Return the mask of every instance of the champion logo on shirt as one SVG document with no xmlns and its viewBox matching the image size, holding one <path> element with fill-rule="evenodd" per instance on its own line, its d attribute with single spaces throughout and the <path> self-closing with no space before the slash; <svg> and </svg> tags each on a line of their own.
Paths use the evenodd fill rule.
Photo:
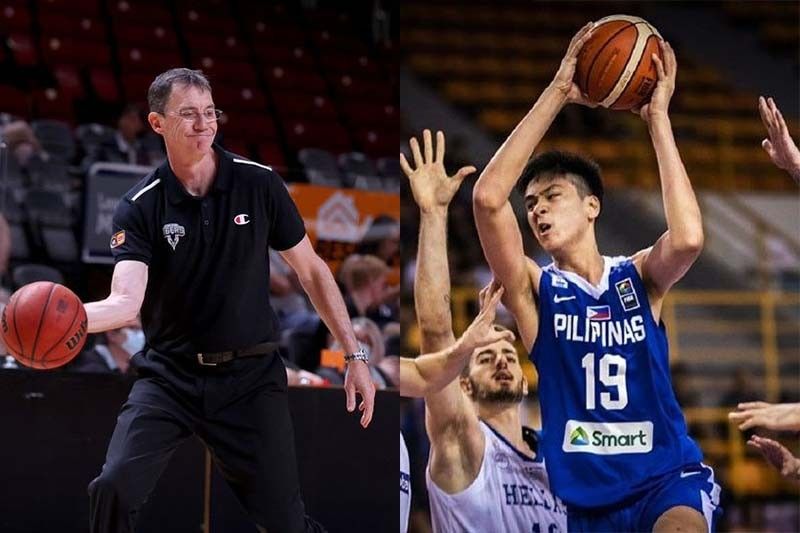
<svg viewBox="0 0 800 533">
<path fill-rule="evenodd" d="M 250 222 L 250 218 L 248 214 L 239 214 L 235 216 L 233 220 L 236 225 L 245 225 L 249 223 Z"/>
<path fill-rule="evenodd" d="M 587 319 L 594 321 L 602 321 L 611 320 L 610 306 L 607 305 L 603 306 L 587 306 Z"/>
</svg>

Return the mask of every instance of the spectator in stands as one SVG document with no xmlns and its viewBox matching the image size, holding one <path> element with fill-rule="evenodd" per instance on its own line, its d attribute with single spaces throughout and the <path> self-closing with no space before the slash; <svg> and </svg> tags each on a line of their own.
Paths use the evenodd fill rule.
<svg viewBox="0 0 800 533">
<path fill-rule="evenodd" d="M 763 402 L 749 402 L 738 404 L 736 412 L 729 413 L 729 419 L 735 422 L 741 422 L 739 429 L 743 431 L 759 427 L 776 431 L 800 431 L 800 403 L 774 404 Z M 800 458 L 795 457 L 784 445 L 772 439 L 752 434 L 747 444 L 761 452 L 765 458 L 785 479 L 800 483 Z"/>
<path fill-rule="evenodd" d="M 352 321 L 357 340 L 368 349 L 370 356 L 369 366 L 372 379 L 378 389 L 384 389 L 388 387 L 394 387 L 398 386 L 399 370 L 399 358 L 395 356 L 386 357 L 386 341 L 375 322 L 365 317 L 355 317 Z M 331 369 L 327 368 L 319 370 L 320 375 L 328 376 L 331 381 L 337 383 L 343 383 L 343 376 L 339 374 L 331 376 Z M 328 350 L 344 351 L 337 341 L 333 340 L 329 343 Z"/>
<path fill-rule="evenodd" d="M 25 121 L 19 120 L 10 123 L 3 127 L 0 133 L 7 145 L 10 153 L 20 168 L 26 168 L 30 159 L 37 155 L 43 159 L 49 159 L 49 155 L 44 151 L 31 126 Z"/>
<path fill-rule="evenodd" d="M 146 131 L 141 108 L 133 103 L 125 106 L 117 121 L 117 129 L 114 136 L 101 143 L 86 155 L 86 160 L 89 164 L 95 162 L 113 162 L 149 166 L 155 166 L 161 164 L 165 159 L 165 155 L 159 141 L 150 132 Z"/>
<path fill-rule="evenodd" d="M 771 97 L 765 98 L 763 96 L 759 98 L 759 111 L 763 122 L 767 130 L 768 137 L 762 141 L 762 146 L 776 166 L 788 172 L 799 185 L 800 183 L 800 151 L 790 135 L 784 118 Z"/>
<path fill-rule="evenodd" d="M 385 262 L 375 256 L 354 254 L 346 259 L 339 268 L 339 280 L 345 288 L 345 302 L 350 317 L 367 317 L 374 321 L 380 328 L 391 322 L 398 322 L 398 308 L 394 305 L 397 298 L 397 290 L 387 286 L 387 277 L 389 269 Z"/>
<path fill-rule="evenodd" d="M 375 218 L 363 238 L 361 243 L 358 248 L 358 254 L 364 254 L 373 255 L 381 259 L 389 266 L 399 266 L 400 242 L 400 226 L 397 220 L 390 216 L 386 215 L 382 215 Z"/>
<path fill-rule="evenodd" d="M 139 320 L 134 324 L 128 327 L 114 329 L 95 336 L 95 345 L 89 349 L 84 349 L 74 360 L 64 367 L 64 371 L 91 373 L 116 373 L 126 375 L 132 373 L 132 369 L 130 365 L 130 358 L 144 348 L 145 338 Z"/>
<path fill-rule="evenodd" d="M 296 275 L 289 265 L 285 262 L 278 252 L 269 249 L 270 273 L 270 299 L 280 322 L 281 330 L 293 329 L 297 327 L 316 328 L 320 321 L 318 315 L 310 310 L 308 301 Z"/>
</svg>

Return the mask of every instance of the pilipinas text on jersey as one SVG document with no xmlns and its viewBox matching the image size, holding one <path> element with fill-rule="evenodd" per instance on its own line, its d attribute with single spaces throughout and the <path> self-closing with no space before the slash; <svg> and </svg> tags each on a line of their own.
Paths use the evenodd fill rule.
<svg viewBox="0 0 800 533">
<path fill-rule="evenodd" d="M 576 274 L 559 270 L 553 265 L 544 268 L 539 287 L 539 332 L 530 356 L 539 371 L 539 388 L 543 425 L 543 450 L 554 492 L 568 504 L 583 507 L 599 507 L 619 502 L 645 490 L 660 476 L 685 464 L 702 460 L 700 450 L 688 436 L 684 419 L 671 387 L 666 334 L 663 325 L 655 324 L 644 285 L 631 259 L 604 257 L 605 268 L 600 284 L 595 287 Z"/>
</svg>

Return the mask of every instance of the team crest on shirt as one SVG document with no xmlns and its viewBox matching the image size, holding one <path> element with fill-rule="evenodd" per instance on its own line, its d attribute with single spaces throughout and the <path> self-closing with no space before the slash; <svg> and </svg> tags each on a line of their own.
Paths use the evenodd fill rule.
<svg viewBox="0 0 800 533">
<path fill-rule="evenodd" d="M 631 280 L 631 278 L 627 278 L 618 282 L 615 285 L 621 303 L 625 311 L 631 311 L 639 308 L 640 306 L 636 292 Z"/>
<path fill-rule="evenodd" d="M 124 244 L 125 240 L 125 231 L 121 230 L 113 235 L 110 242 L 110 246 L 112 249 Z"/>
<path fill-rule="evenodd" d="M 173 223 L 169 223 L 164 225 L 162 229 L 164 236 L 174 251 L 181 237 L 185 236 L 185 228 L 178 224 Z"/>
</svg>

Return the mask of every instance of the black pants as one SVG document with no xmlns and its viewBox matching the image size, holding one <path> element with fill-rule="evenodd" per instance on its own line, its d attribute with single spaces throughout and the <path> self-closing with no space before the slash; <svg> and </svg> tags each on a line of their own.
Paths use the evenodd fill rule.
<svg viewBox="0 0 800 533">
<path fill-rule="evenodd" d="M 300 492 L 294 446 L 294 434 L 288 406 L 285 367 L 277 355 L 242 358 L 214 367 L 205 367 L 190 359 L 169 357 L 150 350 L 135 356 L 132 361 L 140 375 L 119 415 L 101 474 L 90 483 L 90 531 L 100 533 L 133 531 L 137 515 L 177 447 L 195 433 L 206 445 L 231 488 L 259 529 L 272 533 L 324 531 L 321 526 L 306 516 Z"/>
</svg>

